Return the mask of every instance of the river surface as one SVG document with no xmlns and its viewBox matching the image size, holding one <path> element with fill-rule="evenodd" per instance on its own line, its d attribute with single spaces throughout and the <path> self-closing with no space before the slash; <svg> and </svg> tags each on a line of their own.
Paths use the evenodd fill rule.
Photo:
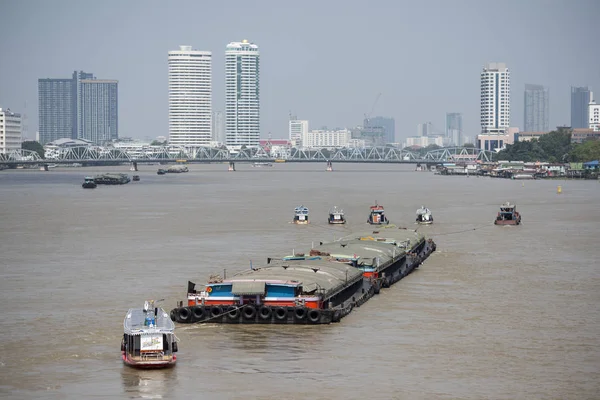
<svg viewBox="0 0 600 400">
<path fill-rule="evenodd" d="M 414 171 L 414 166 L 334 164 L 335 172 L 325 172 L 325 164 L 280 164 L 259 168 L 237 163 L 237 172 L 228 172 L 226 164 L 190 165 L 190 173 L 157 176 L 157 166 L 140 166 L 140 182 L 82 190 L 83 176 L 109 171 L 133 174 L 125 167 L 0 171 L 0 299 L 3 307 L 0 334 L 0 397 L 14 399 L 148 398 L 163 399 L 600 399 L 600 183 L 592 181 L 525 181 L 437 175 Z M 414 228 L 415 211 L 423 204 L 433 211 L 435 225 L 418 228 L 434 237 L 438 250 L 414 273 L 354 311 L 340 323 L 326 326 L 177 325 L 176 333 L 180 340 L 177 365 L 173 370 L 139 371 L 123 366 L 120 357 L 123 318 L 129 307 L 141 307 L 145 299 L 162 299 L 167 312 L 186 296 L 187 280 L 202 283 L 212 274 L 232 273 L 266 261 L 266 257 L 308 250 L 313 242 L 328 240 L 356 231 L 366 231 L 368 209 L 376 201 L 385 206 L 389 219 L 397 225 Z M 515 201 L 524 221 L 520 227 L 497 227 L 492 224 L 501 202 Z M 349 225 L 330 227 L 326 222 L 328 208 L 334 205 L 344 208 Z M 293 208 L 302 204 L 310 208 L 311 225 L 292 225 Z"/>
</svg>

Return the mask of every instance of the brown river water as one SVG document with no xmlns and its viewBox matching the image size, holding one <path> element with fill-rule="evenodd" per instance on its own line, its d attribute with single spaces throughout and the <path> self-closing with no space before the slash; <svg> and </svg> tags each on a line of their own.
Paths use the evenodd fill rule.
<svg viewBox="0 0 600 400">
<path fill-rule="evenodd" d="M 157 166 L 140 166 L 140 182 L 82 190 L 83 176 L 109 171 L 131 173 L 127 166 L 103 168 L 57 168 L 46 172 L 34 170 L 0 171 L 0 297 L 2 304 L 0 355 L 0 397 L 14 399 L 79 399 L 83 398 L 172 399 L 599 399 L 600 387 L 600 183 L 593 181 L 516 181 L 488 178 L 443 176 L 414 171 L 414 166 L 335 164 L 332 174 L 321 164 L 280 164 L 259 168 L 237 163 L 237 172 L 228 172 L 226 164 L 190 165 L 190 173 L 157 176 Z M 309 249 L 312 243 L 370 229 L 366 224 L 368 207 L 376 201 L 385 206 L 389 219 L 397 225 L 414 228 L 415 211 L 423 204 L 431 209 L 436 222 L 420 229 L 435 239 L 438 249 L 417 271 L 357 309 L 339 323 L 325 326 L 178 325 L 179 349 L 177 366 L 173 370 L 139 371 L 123 366 L 120 357 L 121 324 L 128 308 L 142 306 L 145 299 L 165 299 L 162 305 L 168 311 L 185 297 L 188 279 L 201 284 L 212 274 L 232 273 L 262 263 L 269 257 Z M 492 224 L 501 202 L 515 202 L 524 219 L 520 227 L 499 227 Z M 328 209 L 334 205 L 344 208 L 349 225 L 330 227 L 326 222 Z M 310 208 L 311 225 L 291 225 L 294 207 L 302 204 Z"/>
</svg>

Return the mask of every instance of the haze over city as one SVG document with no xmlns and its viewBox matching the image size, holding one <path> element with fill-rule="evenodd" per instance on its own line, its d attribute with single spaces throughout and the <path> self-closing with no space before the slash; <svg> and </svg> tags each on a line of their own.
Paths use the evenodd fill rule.
<svg viewBox="0 0 600 400">
<path fill-rule="evenodd" d="M 600 55 L 597 51 L 597 17 L 600 13 L 600 3 L 594 0 L 564 1 L 450 1 L 306 2 L 203 2 L 113 1 L 100 2 L 60 1 L 3 1 L 0 16 L 0 106 L 26 115 L 26 139 L 33 139 L 38 128 L 38 78 L 69 77 L 75 69 L 90 72 L 101 78 L 119 80 L 119 137 L 150 138 L 168 135 L 167 52 L 183 45 L 212 52 L 212 110 L 223 111 L 225 107 L 225 46 L 232 41 L 249 40 L 260 47 L 260 97 L 261 137 L 287 138 L 289 113 L 310 121 L 311 129 L 360 126 L 366 113 L 395 117 L 397 141 L 416 134 L 418 123 L 431 122 L 437 130 L 443 132 L 446 112 L 463 112 L 465 134 L 472 137 L 480 133 L 480 71 L 489 62 L 505 62 L 511 73 L 511 125 L 523 128 L 523 92 L 526 83 L 548 86 L 550 93 L 550 127 L 570 124 L 570 86 L 587 86 L 600 93 Z M 372 107 L 379 92 L 381 97 Z"/>
</svg>

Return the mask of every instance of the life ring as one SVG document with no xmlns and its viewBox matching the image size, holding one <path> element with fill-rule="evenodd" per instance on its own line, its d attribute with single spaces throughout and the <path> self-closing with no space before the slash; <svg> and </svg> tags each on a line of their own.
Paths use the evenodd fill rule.
<svg viewBox="0 0 600 400">
<path fill-rule="evenodd" d="M 212 318 L 220 316 L 223 312 L 223 311 L 222 307 L 218 306 L 214 306 L 210 308 L 210 314 Z"/>
<path fill-rule="evenodd" d="M 258 312 L 259 316 L 262 320 L 267 320 L 271 319 L 272 314 L 272 310 L 270 307 L 266 306 L 261 306 Z"/>
<path fill-rule="evenodd" d="M 200 306 L 196 306 L 192 308 L 192 314 L 195 320 L 199 321 L 203 319 L 205 314 L 204 312 L 204 308 Z"/>
<path fill-rule="evenodd" d="M 308 313 L 308 319 L 311 323 L 315 323 L 319 322 L 321 317 L 321 313 L 320 310 L 316 309 L 311 309 Z"/>
<path fill-rule="evenodd" d="M 178 315 L 180 321 L 184 322 L 188 320 L 191 314 L 191 312 L 189 308 L 187 307 L 184 307 L 180 308 Z"/>
<path fill-rule="evenodd" d="M 255 307 L 251 305 L 247 305 L 249 306 L 244 307 L 242 311 L 242 314 L 245 319 L 251 320 L 255 318 L 256 314 L 257 311 Z"/>
<path fill-rule="evenodd" d="M 240 313 L 239 308 L 234 306 L 231 306 L 227 308 L 227 312 L 226 316 L 231 320 L 237 320 L 239 317 Z"/>
<path fill-rule="evenodd" d="M 277 307 L 275 310 L 274 315 L 275 313 L 275 319 L 279 321 L 283 321 L 287 319 L 287 310 L 283 307 Z"/>
<path fill-rule="evenodd" d="M 305 319 L 307 313 L 305 308 L 303 307 L 298 307 L 294 309 L 294 316 L 296 320 L 300 321 Z"/>
</svg>

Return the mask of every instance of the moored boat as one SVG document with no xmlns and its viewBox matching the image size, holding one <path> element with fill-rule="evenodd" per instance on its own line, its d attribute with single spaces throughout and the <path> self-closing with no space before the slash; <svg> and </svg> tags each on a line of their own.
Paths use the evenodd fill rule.
<svg viewBox="0 0 600 400">
<path fill-rule="evenodd" d="M 295 208 L 294 212 L 294 216 L 293 223 L 298 224 L 308 224 L 309 222 L 308 213 L 309 215 L 309 209 L 302 205 L 300 206 Z"/>
<path fill-rule="evenodd" d="M 416 215 L 417 213 L 416 221 L 417 223 L 422 224 L 432 224 L 433 222 L 433 217 L 431 211 L 427 208 L 423 206 L 421 206 L 421 208 L 417 210 Z"/>
<path fill-rule="evenodd" d="M 385 215 L 384 206 L 379 205 L 376 201 L 375 205 L 370 207 L 370 213 L 367 222 L 372 225 L 378 225 L 389 224 L 389 221 Z"/>
<path fill-rule="evenodd" d="M 177 341 L 174 331 L 175 327 L 169 316 L 162 308 L 156 307 L 153 300 L 146 301 L 143 308 L 135 308 L 129 309 L 124 320 L 124 333 L 121 345 L 122 360 L 126 365 L 137 368 L 165 368 L 174 366 L 176 362 L 176 354 L 178 350 Z"/>
<path fill-rule="evenodd" d="M 189 171 L 188 167 L 184 165 L 171 165 L 173 166 L 169 166 L 166 171 L 168 173 L 184 173 Z"/>
<path fill-rule="evenodd" d="M 494 222 L 495 225 L 520 225 L 521 221 L 521 217 L 520 213 L 516 209 L 516 205 L 510 203 L 510 202 L 506 202 L 500 206 L 500 209 Z"/>
<path fill-rule="evenodd" d="M 138 175 L 133 175 L 132 180 L 135 181 L 140 181 L 140 176 Z"/>
<path fill-rule="evenodd" d="M 252 165 L 252 167 L 272 167 L 272 163 L 268 162 L 254 162 Z"/>
<path fill-rule="evenodd" d="M 98 187 L 93 177 L 86 177 L 85 176 L 84 181 L 82 184 L 82 188 L 86 189 L 90 189 Z"/>
<path fill-rule="evenodd" d="M 157 172 L 158 175 L 164 175 L 166 174 L 166 170 L 161 168 L 162 169 L 158 169 Z"/>
<path fill-rule="evenodd" d="M 342 209 L 338 209 L 336 205 L 329 210 L 328 224 L 345 224 L 346 222 L 345 216 L 343 211 Z"/>
</svg>

